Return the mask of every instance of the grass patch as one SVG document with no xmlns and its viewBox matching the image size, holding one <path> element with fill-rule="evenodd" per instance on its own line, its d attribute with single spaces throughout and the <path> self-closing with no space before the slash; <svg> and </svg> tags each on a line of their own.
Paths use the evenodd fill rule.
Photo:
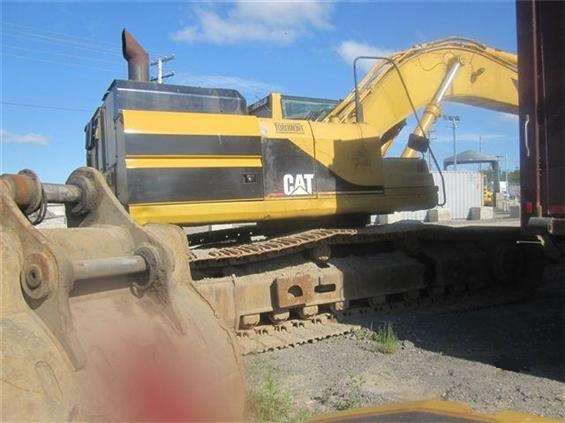
<svg viewBox="0 0 565 423">
<path fill-rule="evenodd" d="M 399 343 L 398 338 L 395 332 L 391 323 L 387 323 L 372 334 L 372 341 L 374 341 L 377 347 L 378 351 L 383 352 L 381 353 L 391 354 L 395 353 L 398 348 Z"/>
<path fill-rule="evenodd" d="M 333 406 L 334 406 L 336 410 L 344 410 L 356 408 L 361 407 L 363 398 L 361 388 L 363 383 L 363 379 L 361 375 L 356 376 L 352 375 L 349 375 L 343 394 L 339 397 L 335 399 Z"/>
<path fill-rule="evenodd" d="M 297 423 L 306 421 L 310 416 L 306 410 L 302 409 L 296 409 L 292 395 L 288 392 L 282 389 L 272 374 L 268 374 L 263 382 L 255 389 L 248 392 L 246 404 L 247 421 L 262 422 L 295 422 Z"/>
<path fill-rule="evenodd" d="M 371 327 L 371 329 L 362 328 L 354 332 L 354 335 L 357 340 L 364 341 L 369 341 L 371 344 L 371 348 L 379 352 L 387 354 L 392 354 L 397 351 L 399 344 L 398 338 L 391 323 L 386 323 L 374 332 Z"/>
</svg>

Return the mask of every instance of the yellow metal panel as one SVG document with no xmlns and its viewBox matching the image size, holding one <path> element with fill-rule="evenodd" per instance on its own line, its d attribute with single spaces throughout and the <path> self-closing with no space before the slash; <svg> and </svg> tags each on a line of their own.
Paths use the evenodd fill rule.
<svg viewBox="0 0 565 423">
<path fill-rule="evenodd" d="M 271 102 L 272 118 L 275 119 L 283 119 L 282 112 L 281 98 L 281 94 L 276 92 L 272 92 L 274 93 L 271 93 Z"/>
<path fill-rule="evenodd" d="M 143 156 L 128 156 L 125 160 L 127 169 L 152 168 L 215 168 L 238 167 L 262 167 L 261 156 L 225 155 L 220 156 L 214 155 L 193 155 L 189 156 L 177 155 L 161 155 L 157 156 L 151 155 Z"/>
<path fill-rule="evenodd" d="M 182 135 L 186 134 L 195 135 L 220 135 L 243 136 L 259 136 L 259 131 L 258 120 L 255 116 L 205 113 L 194 113 L 172 112 L 153 111 L 123 110 L 124 132 L 128 133 L 151 134 L 161 134 Z"/>
<path fill-rule="evenodd" d="M 346 181 L 359 185 L 383 185 L 382 166 L 379 141 L 376 130 L 368 125 L 320 122 L 310 122 L 314 138 L 316 159 L 321 163 Z"/>
<path fill-rule="evenodd" d="M 336 423 L 346 421 L 377 421 L 382 420 L 378 417 L 394 416 L 395 414 L 399 417 L 398 421 L 409 421 L 405 413 L 427 413 L 438 416 L 438 421 L 440 420 L 439 416 L 443 416 L 442 421 L 450 421 L 444 418 L 449 417 L 457 420 L 462 419 L 472 422 L 511 423 L 543 423 L 558 422 L 558 420 L 538 416 L 530 414 L 520 413 L 505 410 L 492 414 L 487 414 L 479 413 L 472 409 L 469 405 L 457 402 L 432 399 L 419 401 L 395 403 L 376 407 L 359 408 L 330 413 L 313 417 L 310 421 L 313 423 Z M 413 421 L 421 421 L 420 417 L 419 419 L 414 418 Z M 404 414 L 404 419 L 399 418 Z M 408 414 L 408 418 L 413 417 Z"/>
<path fill-rule="evenodd" d="M 314 144 L 309 122 L 305 120 L 271 119 L 261 118 L 260 120 L 261 136 L 273 139 L 288 139 L 300 149 L 312 157 L 314 157 Z"/>
<path fill-rule="evenodd" d="M 349 195 L 329 196 L 316 199 L 289 198 L 259 200 L 212 202 L 182 203 L 156 204 L 129 204 L 130 215 L 139 223 L 169 223 L 185 225 L 211 223 L 256 221 L 333 215 L 337 213 L 359 213 L 374 210 L 379 201 L 383 201 L 385 197 L 381 194 Z"/>
</svg>

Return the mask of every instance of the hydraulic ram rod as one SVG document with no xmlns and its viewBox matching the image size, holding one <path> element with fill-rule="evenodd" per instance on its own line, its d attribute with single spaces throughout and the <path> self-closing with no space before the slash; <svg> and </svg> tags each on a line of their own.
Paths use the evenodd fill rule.
<svg viewBox="0 0 565 423">
<path fill-rule="evenodd" d="M 75 203 L 80 201 L 82 193 L 80 188 L 74 185 L 58 184 L 46 183 L 42 183 L 43 188 L 45 195 L 47 203 Z"/>
<path fill-rule="evenodd" d="M 41 183 L 34 173 L 28 170 L 24 170 L 18 174 L 4 174 L 0 177 L 0 181 L 5 184 L 11 194 L 13 199 L 20 208 L 25 210 L 31 208 L 30 212 L 36 210 L 43 200 L 49 203 L 76 203 L 80 201 L 82 197 L 82 191 L 80 187 L 73 185 L 63 184 Z"/>
<path fill-rule="evenodd" d="M 90 259 L 76 261 L 72 262 L 74 279 L 77 280 L 105 277 L 125 275 L 145 272 L 147 269 L 147 264 L 143 257 L 136 255 L 128 256 L 106 258 Z"/>
<path fill-rule="evenodd" d="M 456 58 L 452 63 L 442 82 L 436 92 L 433 98 L 428 104 L 420 120 L 421 125 L 420 125 L 412 132 L 417 138 L 426 137 L 426 133 L 421 131 L 429 131 L 429 130 L 435 121 L 441 114 L 441 104 L 456 75 L 462 64 L 460 60 Z M 402 158 L 410 158 L 417 157 L 418 151 L 406 146 L 401 155 Z"/>
</svg>

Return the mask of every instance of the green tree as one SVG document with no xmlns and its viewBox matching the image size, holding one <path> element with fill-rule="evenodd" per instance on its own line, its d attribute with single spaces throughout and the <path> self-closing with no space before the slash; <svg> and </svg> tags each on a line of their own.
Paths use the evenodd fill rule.
<svg viewBox="0 0 565 423">
<path fill-rule="evenodd" d="M 520 171 L 519 169 L 515 169 L 515 170 L 508 172 L 508 178 L 509 184 L 520 184 Z"/>
</svg>

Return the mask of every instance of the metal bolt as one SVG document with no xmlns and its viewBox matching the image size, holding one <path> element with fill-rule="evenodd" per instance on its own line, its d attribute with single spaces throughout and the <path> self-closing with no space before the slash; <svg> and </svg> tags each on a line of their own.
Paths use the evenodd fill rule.
<svg viewBox="0 0 565 423">
<path fill-rule="evenodd" d="M 26 275 L 26 282 L 27 286 L 31 289 L 36 289 L 41 285 L 42 281 L 42 272 L 40 267 L 36 265 L 31 265 Z"/>
</svg>

